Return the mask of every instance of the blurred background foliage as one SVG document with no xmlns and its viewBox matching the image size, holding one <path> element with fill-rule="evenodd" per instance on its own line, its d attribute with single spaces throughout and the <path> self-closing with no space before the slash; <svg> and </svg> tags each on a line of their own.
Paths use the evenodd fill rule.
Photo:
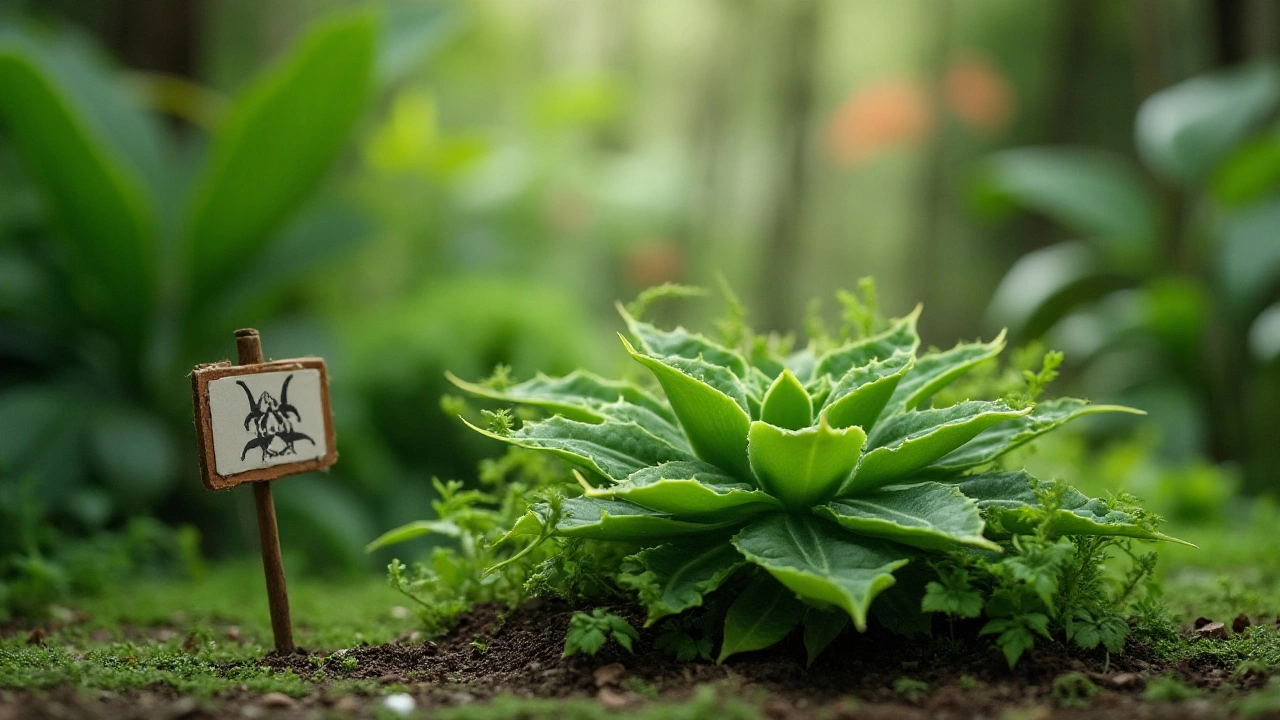
<svg viewBox="0 0 1280 720">
<path fill-rule="evenodd" d="M 329 359 L 342 460 L 332 472 L 279 482 L 276 495 L 289 562 L 319 573 L 349 573 L 386 563 L 361 551 L 383 529 L 422 517 L 434 496 L 431 477 L 473 479 L 477 461 L 496 452 L 441 409 L 445 369 L 472 380 L 506 363 L 517 376 L 625 366 L 612 342 L 613 302 L 668 280 L 714 287 L 722 274 L 749 306 L 758 329 L 802 330 L 809 301 L 874 274 L 890 313 L 924 302 L 923 339 L 941 346 L 1008 327 L 1016 344 L 1039 340 L 1068 352 L 1063 391 L 1148 409 L 1141 423 L 1093 423 L 1027 461 L 1138 491 L 1175 518 L 1221 522 L 1250 498 L 1280 491 L 1280 161 L 1280 8 L 1266 0 L 1070 0 L 1031 4 L 1009 0 L 868 0 L 440 1 L 6 0 L 0 3 L 0 595 L 55 597 L 83 574 L 68 565 L 88 547 L 150 565 L 201 573 L 201 556 L 240 553 L 257 542 L 248 492 L 205 493 L 198 482 L 186 374 L 194 364 L 228 357 L 236 327 L 259 327 L 269 357 L 317 354 Z M 656 306 L 663 321 L 698 325 L 723 310 L 716 300 Z"/>
</svg>

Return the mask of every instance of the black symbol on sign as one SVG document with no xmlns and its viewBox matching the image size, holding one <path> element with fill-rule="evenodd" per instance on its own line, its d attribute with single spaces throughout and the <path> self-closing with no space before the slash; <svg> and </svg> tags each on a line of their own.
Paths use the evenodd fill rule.
<svg viewBox="0 0 1280 720">
<path fill-rule="evenodd" d="M 283 455 L 296 454 L 295 443 L 300 440 L 305 440 L 315 446 L 314 440 L 305 434 L 295 431 L 289 416 L 301 421 L 299 411 L 288 402 L 287 390 L 294 375 L 290 374 L 284 380 L 278 401 L 269 393 L 264 390 L 256 401 L 252 393 L 242 380 L 236 383 L 243 388 L 249 401 L 250 411 L 244 422 L 244 429 L 249 430 L 252 423 L 256 436 L 247 443 L 242 452 L 242 462 L 251 449 L 258 448 L 262 453 L 262 460 Z"/>
</svg>

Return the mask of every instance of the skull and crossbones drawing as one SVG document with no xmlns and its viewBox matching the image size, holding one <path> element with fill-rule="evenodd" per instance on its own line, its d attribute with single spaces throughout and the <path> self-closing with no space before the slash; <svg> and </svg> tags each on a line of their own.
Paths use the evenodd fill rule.
<svg viewBox="0 0 1280 720">
<path fill-rule="evenodd" d="M 283 381 L 279 401 L 265 390 L 256 400 L 244 381 L 236 381 L 244 390 L 249 402 L 250 410 L 244 421 L 245 430 L 253 429 L 257 437 L 248 441 L 243 449 L 241 458 L 242 462 L 249 451 L 256 448 L 261 450 L 262 460 L 296 453 L 295 442 L 305 440 L 315 446 L 315 441 L 307 435 L 294 430 L 290 415 L 296 420 L 302 420 L 299 411 L 288 402 L 288 387 L 294 375 L 290 374 Z"/>
</svg>

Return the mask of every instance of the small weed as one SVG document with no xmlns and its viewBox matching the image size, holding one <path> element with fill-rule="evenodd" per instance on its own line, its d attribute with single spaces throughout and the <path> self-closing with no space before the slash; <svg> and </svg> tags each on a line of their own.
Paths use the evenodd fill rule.
<svg viewBox="0 0 1280 720">
<path fill-rule="evenodd" d="M 913 678 L 905 677 L 901 677 L 894 681 L 893 686 L 894 693 L 908 702 L 916 702 L 927 696 L 929 692 L 929 687 L 927 683 Z"/>
<path fill-rule="evenodd" d="M 1070 672 L 1055 678 L 1052 684 L 1051 693 L 1055 700 L 1064 707 L 1081 708 L 1086 707 L 1091 704 L 1093 698 L 1099 691 L 1098 687 L 1086 676 L 1082 673 L 1076 672 Z"/>
<path fill-rule="evenodd" d="M 475 636 L 473 640 L 468 644 L 480 655 L 485 655 L 489 651 L 490 646 L 487 640 L 481 636 Z"/>
<path fill-rule="evenodd" d="M 1199 689 L 1186 685 L 1178 676 L 1170 674 L 1157 677 L 1148 683 L 1144 696 L 1146 700 L 1156 702 L 1175 702 L 1197 697 L 1202 693 Z"/>
<path fill-rule="evenodd" d="M 638 632 L 624 619 L 608 612 L 606 608 L 597 608 L 590 614 L 579 612 L 572 616 L 566 636 L 563 657 L 567 658 L 579 654 L 583 654 L 593 656 L 611 639 L 630 653 L 632 649 L 632 642 L 639 638 Z"/>
<path fill-rule="evenodd" d="M 975 690 L 978 686 L 978 682 L 977 679 L 970 675 L 965 674 L 958 679 L 958 685 L 960 689 L 967 692 Z"/>
</svg>

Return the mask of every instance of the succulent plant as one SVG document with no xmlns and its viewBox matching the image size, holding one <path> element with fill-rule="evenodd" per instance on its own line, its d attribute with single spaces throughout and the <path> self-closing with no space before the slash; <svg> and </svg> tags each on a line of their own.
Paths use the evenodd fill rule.
<svg viewBox="0 0 1280 720">
<path fill-rule="evenodd" d="M 697 606 L 734 576 L 742 590 L 727 611 L 720 659 L 773 644 L 802 622 L 811 658 L 848 624 L 865 631 L 872 609 L 903 598 L 876 598 L 895 585 L 895 571 L 935 553 L 964 547 L 1000 551 L 987 533 L 1011 531 L 1040 501 L 1030 474 L 989 469 L 999 456 L 1075 418 L 1091 413 L 1132 410 L 1066 398 L 1043 401 L 970 400 L 932 408 L 932 396 L 976 365 L 997 355 L 1005 347 L 1003 337 L 918 355 L 917 310 L 875 334 L 781 355 L 758 342 L 746 353 L 681 328 L 666 332 L 620 309 L 632 339 L 620 336 L 627 352 L 655 376 L 661 395 L 629 382 L 607 380 L 584 371 L 496 387 L 450 379 L 476 396 L 540 408 L 549 415 L 512 429 L 510 420 L 475 430 L 509 444 L 552 452 L 581 469 L 582 496 L 533 504 L 503 542 L 559 536 L 630 542 L 640 548 L 619 581 L 637 592 L 652 622 Z M 1164 538 L 1142 519 L 1071 490 L 1053 510 L 1059 534 L 1116 535 L 1147 539 Z"/>
</svg>

